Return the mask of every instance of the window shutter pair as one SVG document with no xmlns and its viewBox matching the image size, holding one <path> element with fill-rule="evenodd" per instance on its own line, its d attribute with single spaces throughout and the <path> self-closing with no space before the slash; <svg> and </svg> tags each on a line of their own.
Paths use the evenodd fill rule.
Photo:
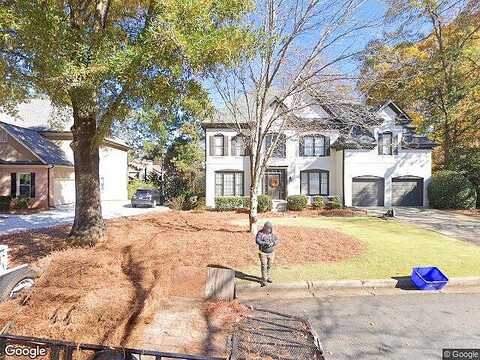
<svg viewBox="0 0 480 360">
<path fill-rule="evenodd" d="M 382 133 L 378 133 L 378 153 L 379 155 L 383 155 L 383 135 Z"/>
<path fill-rule="evenodd" d="M 15 173 L 11 173 L 11 198 L 16 198 L 17 196 L 17 174 Z M 36 174 L 33 172 L 29 174 L 31 175 L 30 193 L 30 197 L 35 199 L 35 190 L 36 192 L 35 186 L 36 182 L 35 177 Z"/>
<path fill-rule="evenodd" d="M 215 135 L 211 135 L 213 136 L 209 136 L 209 152 L 210 156 L 215 156 Z M 227 140 L 228 138 L 222 135 L 223 139 L 223 156 L 227 156 L 228 154 L 228 142 Z"/>
</svg>

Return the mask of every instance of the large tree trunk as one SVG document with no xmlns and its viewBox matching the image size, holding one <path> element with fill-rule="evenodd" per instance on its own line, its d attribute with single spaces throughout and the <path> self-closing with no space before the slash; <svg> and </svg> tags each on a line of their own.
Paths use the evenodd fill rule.
<svg viewBox="0 0 480 360">
<path fill-rule="evenodd" d="M 99 169 L 99 147 L 96 143 L 95 139 L 96 131 L 96 122 L 95 113 L 88 111 L 82 111 L 73 106 L 74 124 L 72 128 L 73 138 L 71 145 L 74 156 L 75 182 L 76 198 L 74 223 L 70 234 L 74 242 L 83 245 L 92 245 L 99 241 L 103 238 L 105 231 L 105 226 L 102 215 L 100 192 Z"/>
</svg>

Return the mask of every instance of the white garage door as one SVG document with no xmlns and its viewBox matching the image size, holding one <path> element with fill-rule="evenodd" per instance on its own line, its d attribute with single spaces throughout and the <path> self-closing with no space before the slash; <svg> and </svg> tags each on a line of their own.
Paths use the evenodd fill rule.
<svg viewBox="0 0 480 360">
<path fill-rule="evenodd" d="M 56 178 L 53 182 L 54 206 L 65 204 L 74 203 L 75 201 L 75 179 L 68 179 Z"/>
</svg>

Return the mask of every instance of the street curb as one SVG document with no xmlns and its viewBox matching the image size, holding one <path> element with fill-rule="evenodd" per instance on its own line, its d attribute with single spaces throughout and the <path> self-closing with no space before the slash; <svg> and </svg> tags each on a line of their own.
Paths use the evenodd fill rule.
<svg viewBox="0 0 480 360">
<path fill-rule="evenodd" d="M 410 283 L 408 277 L 402 280 L 390 279 L 377 279 L 355 280 L 333 280 L 311 281 L 306 281 L 290 283 L 274 283 L 265 288 L 261 288 L 258 283 L 246 283 L 236 284 L 235 287 L 237 294 L 247 294 L 252 292 L 256 292 L 260 290 L 277 291 L 286 291 L 290 290 L 295 291 L 301 290 L 310 291 L 318 289 L 347 289 L 370 288 L 392 288 L 401 287 L 406 283 Z M 450 279 L 446 287 L 463 286 L 480 286 L 480 277 L 455 277 Z"/>
</svg>

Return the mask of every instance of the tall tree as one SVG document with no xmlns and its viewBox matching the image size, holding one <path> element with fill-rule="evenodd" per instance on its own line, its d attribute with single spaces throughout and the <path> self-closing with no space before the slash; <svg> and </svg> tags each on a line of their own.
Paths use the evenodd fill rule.
<svg viewBox="0 0 480 360">
<path fill-rule="evenodd" d="M 99 148 L 113 121 L 127 118 L 133 109 L 153 109 L 166 117 L 181 110 L 201 116 L 209 107 L 208 99 L 200 84 L 201 76 L 214 70 L 220 64 L 229 64 L 241 51 L 249 33 L 236 25 L 251 7 L 250 0 L 118 0 L 99 0 L 95 1 L 75 0 L 0 0 L 0 73 L 3 80 L 0 84 L 0 105 L 10 108 L 36 93 L 47 94 L 54 104 L 72 107 L 74 122 L 72 128 L 76 186 L 75 220 L 70 234 L 84 243 L 95 243 L 104 235 L 99 186 Z"/>
<path fill-rule="evenodd" d="M 367 101 L 371 104 L 377 104 L 387 98 L 395 100 L 407 111 L 424 130 L 430 132 L 435 141 L 439 143 L 441 152 L 435 157 L 436 165 L 449 169 L 454 165 L 456 155 L 462 147 L 474 146 L 473 140 L 480 136 L 480 51 L 480 10 L 478 2 L 449 0 L 441 1 L 421 1 L 397 0 L 391 3 L 390 16 L 393 25 L 397 32 L 395 37 L 388 36 L 384 41 L 378 41 L 370 45 L 370 50 L 364 60 L 362 82 L 358 85 L 367 95 Z M 421 29 L 420 33 L 412 29 Z M 402 36 L 399 41 L 398 35 Z"/>
<path fill-rule="evenodd" d="M 257 196 L 259 192 L 259 185 L 269 160 L 286 139 L 282 136 L 269 137 L 268 150 L 264 146 L 266 137 L 271 132 L 282 133 L 286 128 L 295 126 L 295 113 L 303 110 L 318 100 L 318 96 L 334 83 L 351 78 L 353 74 L 346 69 L 352 66 L 351 60 L 362 52 L 362 45 L 358 40 L 366 31 L 378 26 L 378 21 L 362 12 L 365 1 L 359 0 L 257 0 L 255 12 L 249 20 L 249 24 L 260 36 L 257 46 L 245 55 L 233 70 L 227 70 L 216 77 L 214 84 L 226 110 L 224 116 L 231 118 L 235 129 L 242 137 L 250 156 L 250 231 L 255 234 L 257 223 Z M 317 96 L 311 96 L 314 91 Z"/>
</svg>

